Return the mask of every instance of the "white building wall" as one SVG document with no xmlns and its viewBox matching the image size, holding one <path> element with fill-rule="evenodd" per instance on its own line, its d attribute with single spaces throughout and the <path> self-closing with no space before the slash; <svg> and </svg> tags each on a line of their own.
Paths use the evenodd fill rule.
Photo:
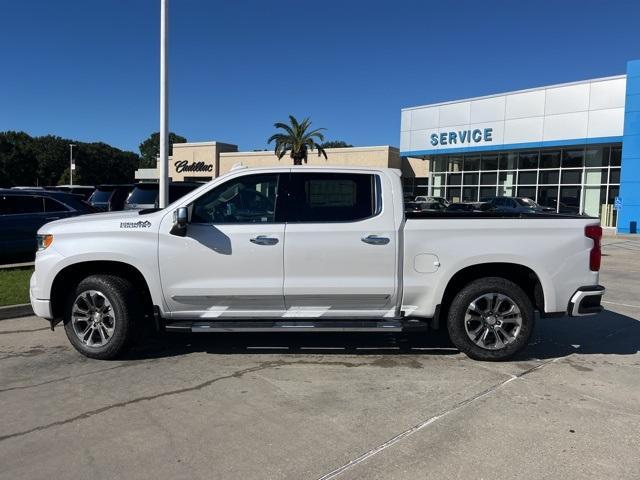
<svg viewBox="0 0 640 480">
<path fill-rule="evenodd" d="M 626 76 L 623 75 L 539 88 L 465 100 L 403 109 L 401 115 L 400 151 L 404 155 L 412 155 L 453 152 L 477 148 L 491 150 L 515 148 L 540 147 L 562 143 L 583 143 L 613 140 L 609 137 L 622 137 L 623 133 Z M 461 133 L 478 130 L 483 133 L 482 138 L 475 142 L 477 135 L 469 141 L 469 135 Z M 485 128 L 490 132 L 490 139 L 484 135 Z M 461 144 L 460 135 L 465 135 L 465 141 Z M 437 144 L 433 144 L 433 134 L 437 139 Z M 441 140 L 444 133 L 446 144 Z M 450 137 L 451 132 L 455 133 L 454 138 Z"/>
</svg>

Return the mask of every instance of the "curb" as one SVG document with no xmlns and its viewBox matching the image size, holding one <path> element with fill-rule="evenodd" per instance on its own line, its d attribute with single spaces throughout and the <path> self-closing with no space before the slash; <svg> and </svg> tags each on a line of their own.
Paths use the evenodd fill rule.
<svg viewBox="0 0 640 480">
<path fill-rule="evenodd" d="M 0 307 L 0 320 L 5 320 L 15 318 L 30 316 L 34 315 L 34 312 L 30 304 L 21 304 L 19 305 L 12 305 L 8 306 Z"/>
<path fill-rule="evenodd" d="M 18 269 L 30 267 L 34 267 L 35 266 L 35 262 L 23 262 L 25 263 L 20 263 L 6 264 L 0 265 L 0 270 L 9 269 Z"/>
</svg>

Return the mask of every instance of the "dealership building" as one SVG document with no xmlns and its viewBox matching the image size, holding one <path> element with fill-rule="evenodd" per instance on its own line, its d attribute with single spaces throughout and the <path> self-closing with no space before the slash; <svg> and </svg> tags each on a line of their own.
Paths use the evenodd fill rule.
<svg viewBox="0 0 640 480">
<path fill-rule="evenodd" d="M 604 226 L 616 227 L 619 233 L 636 233 L 640 212 L 640 60 L 627 63 L 627 74 L 448 102 L 402 109 L 400 153 L 403 158 L 428 161 L 430 195 L 445 197 L 452 201 L 474 202 L 496 196 L 515 196 L 528 197 L 564 213 L 584 213 L 599 217 Z"/>
<path fill-rule="evenodd" d="M 528 197 L 561 213 L 583 213 L 600 218 L 603 226 L 616 227 L 619 233 L 636 233 L 640 214 L 640 60 L 627 62 L 627 74 L 401 109 L 400 149 L 390 146 L 377 146 L 327 149 L 328 158 L 320 157 L 314 151 L 309 154 L 309 165 L 348 165 L 397 168 L 401 170 L 406 197 L 425 195 L 445 197 L 453 202 L 477 202 L 496 196 Z M 258 166 L 282 165 L 292 162 L 287 156 L 280 161 L 272 151 L 239 152 L 235 144 L 212 142 L 174 144 L 168 174 L 174 180 L 209 180 L 227 172 L 235 165 Z M 136 180 L 158 180 L 158 169 L 141 169 L 136 172 Z"/>
</svg>

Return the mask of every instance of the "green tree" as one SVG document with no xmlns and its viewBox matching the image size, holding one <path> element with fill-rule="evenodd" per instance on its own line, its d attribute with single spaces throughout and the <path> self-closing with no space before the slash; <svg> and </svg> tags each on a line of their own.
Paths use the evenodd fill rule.
<svg viewBox="0 0 640 480">
<path fill-rule="evenodd" d="M 327 141 L 322 143 L 321 146 L 326 149 L 327 148 L 349 148 L 354 146 L 346 142 L 341 140 L 337 140 L 335 141 Z"/>
<path fill-rule="evenodd" d="M 31 185 L 35 185 L 38 177 L 38 166 L 33 147 L 33 138 L 24 132 L 8 131 L 10 132 L 0 132 L 0 186 Z"/>
<path fill-rule="evenodd" d="M 132 181 L 140 158 L 136 153 L 123 151 L 103 143 L 87 143 L 51 135 L 32 137 L 23 132 L 0 132 L 0 186 L 31 185 L 53 185 L 69 182 L 69 143 L 75 144 L 74 157 L 77 168 L 74 172 L 74 183 L 94 185 L 102 183 L 123 183 Z"/>
<path fill-rule="evenodd" d="M 327 155 L 323 147 L 314 140 L 324 141 L 324 136 L 321 132 L 325 128 L 320 128 L 311 130 L 311 121 L 307 117 L 300 123 L 293 115 L 289 115 L 290 125 L 279 122 L 273 126 L 283 131 L 275 134 L 268 139 L 268 144 L 275 140 L 275 148 L 274 152 L 281 160 L 289 151 L 289 155 L 293 160 L 294 165 L 302 165 L 302 162 L 307 163 L 308 150 L 317 150 L 318 156 L 323 155 L 326 159 Z"/>
<path fill-rule="evenodd" d="M 140 155 L 141 153 L 140 168 L 155 168 L 160 149 L 160 137 L 159 132 L 153 133 L 139 145 Z M 169 136 L 169 155 L 172 155 L 172 147 L 174 143 L 186 143 L 187 139 L 170 131 Z"/>
</svg>

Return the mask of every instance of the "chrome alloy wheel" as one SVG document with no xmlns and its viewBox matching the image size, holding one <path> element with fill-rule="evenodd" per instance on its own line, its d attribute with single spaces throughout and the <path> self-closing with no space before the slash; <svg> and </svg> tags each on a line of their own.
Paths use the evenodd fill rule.
<svg viewBox="0 0 640 480">
<path fill-rule="evenodd" d="M 477 298 L 470 303 L 465 314 L 465 330 L 469 338 L 479 347 L 490 350 L 498 350 L 515 341 L 521 331 L 523 319 L 520 310 L 513 300 L 504 294 L 496 293 L 487 293 Z"/>
<path fill-rule="evenodd" d="M 73 329 L 76 335 L 82 343 L 89 347 L 101 347 L 107 344 L 111 339 L 113 335 L 116 321 L 111 303 L 102 293 L 96 290 L 88 290 L 78 295 L 73 304 L 71 318 Z"/>
</svg>

